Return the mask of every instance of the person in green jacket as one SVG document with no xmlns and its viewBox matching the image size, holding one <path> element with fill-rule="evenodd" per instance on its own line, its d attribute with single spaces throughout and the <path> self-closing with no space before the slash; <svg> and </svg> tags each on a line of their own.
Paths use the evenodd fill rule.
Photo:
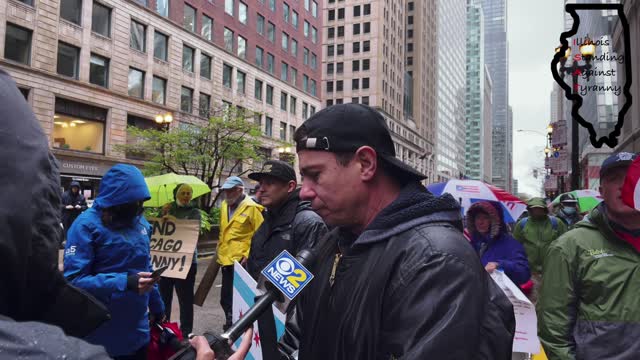
<svg viewBox="0 0 640 360">
<path fill-rule="evenodd" d="M 172 303 L 174 287 L 177 295 L 180 307 L 180 329 L 185 336 L 192 332 L 193 326 L 194 309 L 193 311 L 195 281 L 197 270 L 197 250 L 193 256 L 193 260 L 192 265 L 185 279 L 181 279 L 162 277 L 159 284 L 159 288 L 161 296 L 165 305 L 165 315 L 167 319 L 171 318 Z M 175 188 L 173 194 L 175 200 L 162 208 L 160 216 L 170 216 L 178 219 L 201 220 L 200 210 L 191 202 L 193 193 L 192 187 L 187 184 L 178 184 Z"/>
<path fill-rule="evenodd" d="M 549 215 L 549 211 L 546 203 L 543 198 L 531 198 L 527 204 L 527 209 L 529 216 L 518 221 L 515 226 L 513 232 L 513 237 L 517 240 L 522 243 L 525 249 L 529 263 L 529 267 L 532 274 L 533 290 L 530 296 L 531 301 L 535 303 L 539 290 L 540 285 L 542 281 L 543 265 L 544 256 L 550 243 L 568 230 L 565 223 L 556 217 Z"/>
<path fill-rule="evenodd" d="M 538 304 L 539 336 L 549 360 L 597 360 L 604 359 L 627 360 L 640 358 L 640 250 L 640 212 L 624 204 L 621 199 L 621 188 L 629 165 L 635 155 L 628 153 L 619 153 L 611 156 L 604 161 L 600 171 L 600 192 L 604 201 L 590 212 L 588 218 L 578 223 L 576 227 L 550 245 L 544 265 L 545 275 Z"/>
</svg>

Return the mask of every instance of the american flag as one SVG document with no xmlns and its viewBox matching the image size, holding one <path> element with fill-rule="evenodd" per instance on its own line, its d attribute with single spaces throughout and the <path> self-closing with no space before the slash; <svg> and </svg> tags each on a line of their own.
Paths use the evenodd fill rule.
<svg viewBox="0 0 640 360">
<path fill-rule="evenodd" d="M 475 193 L 479 194 L 480 193 L 480 189 L 479 186 L 463 185 L 456 185 L 456 191 L 458 191 L 470 193 Z"/>
</svg>

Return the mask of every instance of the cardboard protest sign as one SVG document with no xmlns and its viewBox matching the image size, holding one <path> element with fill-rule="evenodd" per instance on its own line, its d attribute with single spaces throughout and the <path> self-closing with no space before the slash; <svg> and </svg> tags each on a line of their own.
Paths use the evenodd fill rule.
<svg viewBox="0 0 640 360">
<path fill-rule="evenodd" d="M 503 291 L 512 304 L 514 309 L 514 313 L 516 321 L 516 331 L 513 343 L 513 351 L 516 352 L 535 354 L 539 353 L 541 348 L 540 342 L 537 336 L 537 320 L 535 307 L 513 282 L 501 271 L 495 271 L 491 273 L 491 277 Z"/>
<path fill-rule="evenodd" d="M 167 277 L 185 279 L 189 271 L 192 264 L 199 234 L 200 222 L 196 220 L 189 220 L 158 218 L 147 219 L 152 226 L 152 233 L 150 242 L 150 246 L 152 261 L 152 265 L 154 269 L 167 265 L 170 267 L 161 275 Z"/>
</svg>

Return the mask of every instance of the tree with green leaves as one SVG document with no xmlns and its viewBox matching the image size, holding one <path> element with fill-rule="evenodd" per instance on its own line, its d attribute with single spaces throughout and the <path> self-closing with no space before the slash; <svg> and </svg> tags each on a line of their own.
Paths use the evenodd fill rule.
<svg viewBox="0 0 640 360">
<path fill-rule="evenodd" d="M 129 126 L 127 130 L 130 137 L 137 140 L 125 145 L 117 146 L 119 150 L 136 157 L 146 159 L 144 172 L 147 177 L 170 172 L 196 176 L 204 182 L 212 189 L 211 193 L 200 198 L 200 207 L 208 213 L 220 194 L 216 190 L 221 186 L 223 180 L 232 175 L 241 175 L 250 171 L 255 161 L 264 161 L 263 155 L 259 154 L 261 129 L 253 121 L 253 113 L 247 118 L 244 110 L 234 107 L 224 107 L 206 121 L 194 119 L 193 123 L 182 122 L 173 126 L 169 130 L 153 128 L 145 129 Z"/>
</svg>

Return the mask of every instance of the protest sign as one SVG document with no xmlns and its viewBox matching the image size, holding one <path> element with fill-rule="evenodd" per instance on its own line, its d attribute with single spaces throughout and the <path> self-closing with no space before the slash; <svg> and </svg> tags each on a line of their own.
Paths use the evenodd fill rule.
<svg viewBox="0 0 640 360">
<path fill-rule="evenodd" d="M 513 344 L 513 351 L 532 354 L 536 354 L 540 352 L 541 346 L 537 334 L 537 319 L 534 305 L 529 300 L 511 280 L 501 271 L 495 271 L 490 274 L 493 279 L 503 291 L 513 305 L 516 322 L 516 329 Z"/>
<path fill-rule="evenodd" d="M 152 233 L 150 243 L 152 262 L 153 269 L 167 265 L 170 267 L 161 275 L 165 277 L 185 279 L 191 267 L 199 233 L 200 222 L 196 220 L 185 220 L 165 218 L 151 218 L 147 219 L 152 226 Z"/>
</svg>

